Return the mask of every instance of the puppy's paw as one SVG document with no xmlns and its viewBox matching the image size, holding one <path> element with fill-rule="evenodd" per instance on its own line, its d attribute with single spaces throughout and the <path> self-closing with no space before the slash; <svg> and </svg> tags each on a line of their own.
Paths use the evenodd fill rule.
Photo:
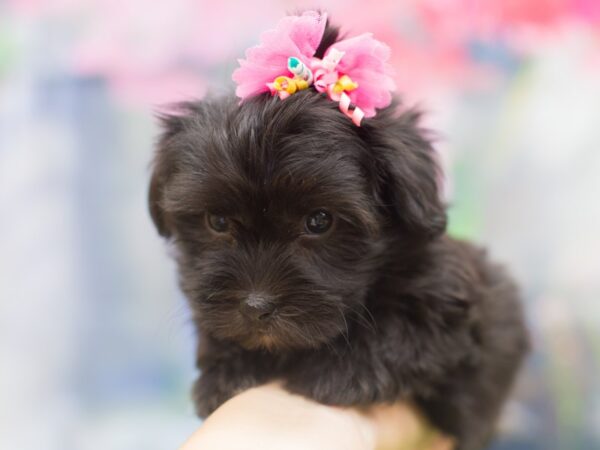
<svg viewBox="0 0 600 450">
<path fill-rule="evenodd" d="M 327 368 L 320 365 L 302 369 L 289 376 L 284 385 L 289 391 L 328 405 L 349 406 L 368 405 L 382 400 L 382 391 L 375 378 L 364 372 L 357 371 L 342 365 L 332 365 L 326 364 Z"/>
<path fill-rule="evenodd" d="M 193 398 L 198 416 L 204 418 L 208 416 L 229 399 L 241 392 L 259 384 L 249 377 L 238 378 L 219 373 L 214 373 L 208 372 L 201 374 L 196 381 L 193 388 Z"/>
<path fill-rule="evenodd" d="M 199 417 L 204 418 L 208 416 L 222 404 L 234 395 L 234 391 L 226 388 L 214 377 L 207 374 L 199 377 L 194 384 L 192 394 L 197 414 Z"/>
</svg>

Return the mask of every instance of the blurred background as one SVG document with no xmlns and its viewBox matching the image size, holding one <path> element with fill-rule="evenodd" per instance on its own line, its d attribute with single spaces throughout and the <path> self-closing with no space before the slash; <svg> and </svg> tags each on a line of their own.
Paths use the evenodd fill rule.
<svg viewBox="0 0 600 450">
<path fill-rule="evenodd" d="M 600 3 L 596 0 L 490 0 L 292 1 L 260 0 L 249 2 L 190 0 L 0 0 L 0 448 L 21 450 L 174 449 L 198 426 L 188 395 L 193 376 L 194 335 L 167 250 L 154 231 L 146 209 L 148 167 L 158 130 L 155 113 L 168 102 L 201 97 L 208 91 L 230 89 L 235 61 L 287 12 L 307 7 L 321 6 L 349 33 L 372 31 L 391 46 L 398 87 L 407 105 L 419 104 L 427 112 L 426 125 L 440 132 L 437 147 L 447 173 L 445 194 L 452 206 L 450 233 L 488 245 L 493 257 L 509 265 L 522 284 L 535 347 L 502 421 L 502 432 L 493 449 L 600 449 L 600 77 Z"/>
</svg>

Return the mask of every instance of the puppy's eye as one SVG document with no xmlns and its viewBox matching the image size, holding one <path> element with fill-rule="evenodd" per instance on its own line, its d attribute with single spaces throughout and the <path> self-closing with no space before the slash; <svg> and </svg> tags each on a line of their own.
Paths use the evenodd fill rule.
<svg viewBox="0 0 600 450">
<path fill-rule="evenodd" d="M 229 231 L 230 225 L 229 219 L 227 217 L 218 215 L 211 214 L 207 214 L 207 222 L 210 228 L 214 231 L 218 233 L 224 233 Z"/>
<path fill-rule="evenodd" d="M 305 227 L 309 234 L 322 234 L 329 230 L 332 224 L 333 220 L 331 215 L 327 211 L 321 210 L 317 210 L 306 217 Z"/>
</svg>

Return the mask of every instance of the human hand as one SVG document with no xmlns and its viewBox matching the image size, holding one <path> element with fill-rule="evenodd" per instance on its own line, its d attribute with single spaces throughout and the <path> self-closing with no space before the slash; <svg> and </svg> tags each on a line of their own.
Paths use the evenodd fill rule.
<svg viewBox="0 0 600 450">
<path fill-rule="evenodd" d="M 450 450 L 454 447 L 452 441 L 435 430 L 409 404 L 379 405 L 365 409 L 345 408 L 323 405 L 286 391 L 277 384 L 269 384 L 247 390 L 226 402 L 212 414 L 179 450 L 346 450 Z"/>
</svg>

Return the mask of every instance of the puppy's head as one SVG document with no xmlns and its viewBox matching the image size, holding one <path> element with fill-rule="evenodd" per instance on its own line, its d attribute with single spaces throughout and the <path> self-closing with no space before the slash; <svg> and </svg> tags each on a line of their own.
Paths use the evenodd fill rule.
<svg viewBox="0 0 600 450">
<path fill-rule="evenodd" d="M 416 113 L 395 114 L 392 107 L 357 127 L 330 101 L 308 89 L 283 100 L 264 95 L 239 105 L 236 99 L 219 99 L 181 105 L 179 113 L 164 118 L 164 130 L 156 155 L 149 197 L 151 214 L 160 234 L 174 242 L 182 285 L 200 329 L 218 339 L 233 340 L 247 348 L 278 349 L 316 347 L 345 333 L 355 314 L 360 317 L 368 290 L 381 276 L 383 265 L 403 255 L 389 255 L 396 242 L 419 247 L 445 230 L 445 211 L 437 195 L 437 172 L 429 142 L 418 132 Z"/>
</svg>

